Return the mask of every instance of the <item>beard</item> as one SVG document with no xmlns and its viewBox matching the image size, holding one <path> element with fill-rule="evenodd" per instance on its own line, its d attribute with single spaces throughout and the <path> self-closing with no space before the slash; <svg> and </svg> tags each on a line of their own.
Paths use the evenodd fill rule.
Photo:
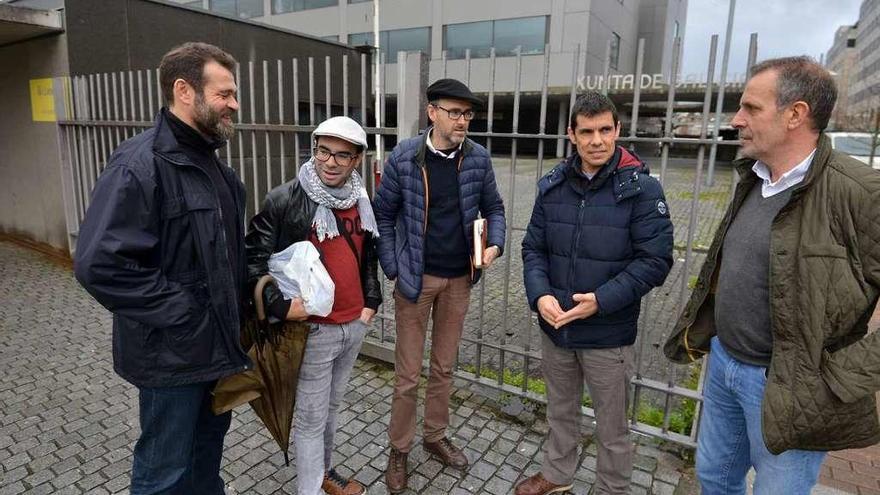
<svg viewBox="0 0 880 495">
<path fill-rule="evenodd" d="M 234 136 L 235 130 L 232 124 L 222 120 L 226 116 L 231 116 L 234 112 L 230 110 L 220 111 L 215 110 L 207 104 L 202 93 L 196 95 L 194 110 L 194 122 L 198 128 L 203 134 L 224 140 L 229 140 Z"/>
<path fill-rule="evenodd" d="M 438 133 L 442 138 L 446 140 L 454 146 L 452 147 L 456 147 L 462 143 L 466 138 L 467 133 L 467 129 L 464 129 L 464 134 L 460 134 L 456 133 L 454 128 L 447 130 L 447 132 L 443 132 L 438 129 Z"/>
</svg>

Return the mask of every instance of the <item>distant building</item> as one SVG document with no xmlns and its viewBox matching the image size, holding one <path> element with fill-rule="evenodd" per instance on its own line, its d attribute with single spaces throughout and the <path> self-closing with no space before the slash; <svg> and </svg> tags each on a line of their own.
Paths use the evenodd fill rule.
<svg viewBox="0 0 880 495">
<path fill-rule="evenodd" d="M 850 91 L 855 73 L 858 60 L 857 37 L 858 25 L 845 25 L 839 27 L 835 35 L 835 39 L 831 49 L 827 52 L 825 60 L 826 67 L 834 74 L 838 87 L 838 99 L 832 116 L 831 127 L 843 129 L 849 127 L 848 117 L 850 113 Z"/>
</svg>

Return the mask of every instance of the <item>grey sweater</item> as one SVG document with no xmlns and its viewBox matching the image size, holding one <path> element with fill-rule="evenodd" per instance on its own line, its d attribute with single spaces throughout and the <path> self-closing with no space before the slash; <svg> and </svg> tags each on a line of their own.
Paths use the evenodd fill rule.
<svg viewBox="0 0 880 495">
<path fill-rule="evenodd" d="M 772 340 L 769 300 L 770 229 L 773 219 L 791 197 L 791 188 L 764 199 L 761 193 L 762 183 L 758 180 L 741 206 L 730 226 L 723 242 L 721 265 L 715 301 L 715 320 L 718 337 L 726 350 L 739 361 L 758 366 L 769 366 L 772 350 Z"/>
</svg>

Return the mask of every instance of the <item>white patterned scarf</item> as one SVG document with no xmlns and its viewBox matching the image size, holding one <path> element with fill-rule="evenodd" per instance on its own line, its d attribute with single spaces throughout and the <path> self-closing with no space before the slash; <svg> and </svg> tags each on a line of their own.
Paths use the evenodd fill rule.
<svg viewBox="0 0 880 495">
<path fill-rule="evenodd" d="M 309 198 L 318 204 L 312 223 L 316 230 L 318 242 L 340 235 L 337 225 L 336 218 L 331 210 L 345 210 L 357 205 L 361 223 L 363 229 L 372 233 L 373 237 L 379 237 L 376 221 L 368 195 L 358 172 L 355 169 L 345 183 L 338 187 L 329 187 L 323 183 L 318 175 L 312 158 L 301 166 L 298 176 L 299 181 Z"/>
</svg>

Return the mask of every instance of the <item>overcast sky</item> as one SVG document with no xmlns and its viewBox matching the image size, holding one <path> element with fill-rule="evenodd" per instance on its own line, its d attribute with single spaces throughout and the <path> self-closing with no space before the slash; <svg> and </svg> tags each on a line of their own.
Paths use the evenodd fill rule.
<svg viewBox="0 0 880 495">
<path fill-rule="evenodd" d="M 728 74 L 744 73 L 746 65 L 750 33 L 758 32 L 758 60 L 782 56 L 806 54 L 817 59 L 831 47 L 837 26 L 857 22 L 861 0 L 737 0 L 728 70 Z M 705 74 L 707 68 L 710 38 L 712 34 L 719 34 L 718 56 L 715 77 L 719 78 L 730 0 L 689 0 L 683 51 L 683 74 Z"/>
</svg>

